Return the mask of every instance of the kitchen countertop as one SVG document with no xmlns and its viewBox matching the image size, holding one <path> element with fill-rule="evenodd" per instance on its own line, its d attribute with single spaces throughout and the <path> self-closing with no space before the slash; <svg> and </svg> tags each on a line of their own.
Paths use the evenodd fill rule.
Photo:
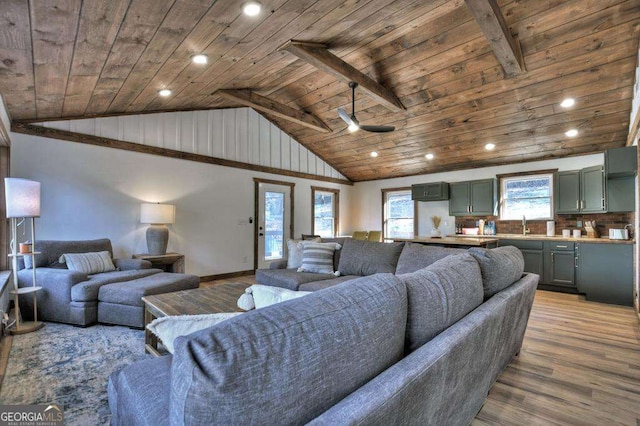
<svg viewBox="0 0 640 426">
<path fill-rule="evenodd" d="M 567 242 L 603 243 L 624 244 L 633 244 L 636 242 L 632 239 L 628 240 L 614 240 L 607 237 L 594 238 L 583 236 L 579 238 L 556 236 L 549 237 L 544 234 L 528 234 L 525 236 L 521 234 L 498 234 L 494 235 L 456 235 L 456 238 L 464 238 L 483 239 L 487 238 L 492 239 L 507 239 L 530 240 L 566 241 Z"/>
<path fill-rule="evenodd" d="M 469 247 L 472 246 L 477 247 L 484 246 L 491 243 L 498 243 L 498 238 L 495 236 L 467 236 L 454 235 L 450 236 L 445 236 L 437 238 L 425 236 L 416 236 L 413 238 L 393 238 L 393 242 L 410 242 L 426 244 L 436 244 L 456 246 L 465 246 Z"/>
</svg>

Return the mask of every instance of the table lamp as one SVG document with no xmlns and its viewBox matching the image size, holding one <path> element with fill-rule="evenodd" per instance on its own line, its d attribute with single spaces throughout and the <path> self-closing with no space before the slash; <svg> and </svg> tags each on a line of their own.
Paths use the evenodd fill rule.
<svg viewBox="0 0 640 426">
<path fill-rule="evenodd" d="M 154 255 L 165 255 L 168 243 L 169 232 L 166 224 L 173 224 L 175 220 L 175 205 L 153 203 L 141 203 L 141 215 L 140 222 L 150 224 L 146 232 L 146 239 L 149 254 Z"/>
</svg>

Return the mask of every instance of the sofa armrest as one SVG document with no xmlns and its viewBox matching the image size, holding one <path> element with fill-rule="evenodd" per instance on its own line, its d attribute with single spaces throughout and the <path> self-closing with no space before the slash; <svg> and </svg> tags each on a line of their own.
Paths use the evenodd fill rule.
<svg viewBox="0 0 640 426">
<path fill-rule="evenodd" d="M 286 269 L 287 267 L 287 260 L 278 260 L 270 263 L 269 268 L 270 269 Z"/>
<path fill-rule="evenodd" d="M 152 263 L 150 261 L 141 259 L 114 259 L 114 263 L 117 269 L 121 271 L 130 270 L 149 269 L 152 267 Z"/>
<path fill-rule="evenodd" d="M 71 289 L 74 285 L 87 280 L 88 278 L 87 274 L 82 272 L 67 269 L 51 268 L 37 268 L 36 275 L 37 285 L 45 289 L 58 295 L 60 299 L 67 301 L 71 301 Z M 19 287 L 25 287 L 33 285 L 32 269 L 24 269 L 18 272 L 18 277 Z"/>
</svg>

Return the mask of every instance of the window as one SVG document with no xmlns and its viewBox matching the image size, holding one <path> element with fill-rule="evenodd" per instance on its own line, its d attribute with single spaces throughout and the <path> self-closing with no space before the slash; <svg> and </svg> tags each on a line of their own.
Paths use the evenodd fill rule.
<svg viewBox="0 0 640 426">
<path fill-rule="evenodd" d="M 546 173 L 544 174 L 537 174 L 514 176 L 506 176 L 500 178 L 501 190 L 501 205 L 500 220 L 521 220 L 523 216 L 529 219 L 553 219 L 553 206 L 552 202 L 553 194 L 553 173 Z"/>
<path fill-rule="evenodd" d="M 415 204 L 411 197 L 411 189 L 396 189 L 394 190 L 382 190 L 383 196 L 383 230 L 384 238 L 411 238 L 415 235 L 414 226 L 414 222 Z"/>
<path fill-rule="evenodd" d="M 339 190 L 335 189 L 315 187 L 312 186 L 312 213 L 313 217 L 312 228 L 312 234 L 319 235 L 322 237 L 334 237 L 338 234 L 339 201 Z"/>
</svg>

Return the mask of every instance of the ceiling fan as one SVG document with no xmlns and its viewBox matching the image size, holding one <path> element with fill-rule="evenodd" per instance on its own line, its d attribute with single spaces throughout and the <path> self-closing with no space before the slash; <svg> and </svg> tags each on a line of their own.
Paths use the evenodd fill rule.
<svg viewBox="0 0 640 426">
<path fill-rule="evenodd" d="M 348 126 L 349 131 L 353 132 L 361 129 L 365 131 L 377 133 L 381 133 L 390 132 L 395 130 L 395 126 L 360 125 L 355 115 L 355 88 L 357 87 L 357 83 L 353 82 L 349 82 L 349 86 L 352 90 L 352 112 L 350 116 L 348 114 L 343 108 L 338 108 L 337 110 L 340 117 Z"/>
</svg>

